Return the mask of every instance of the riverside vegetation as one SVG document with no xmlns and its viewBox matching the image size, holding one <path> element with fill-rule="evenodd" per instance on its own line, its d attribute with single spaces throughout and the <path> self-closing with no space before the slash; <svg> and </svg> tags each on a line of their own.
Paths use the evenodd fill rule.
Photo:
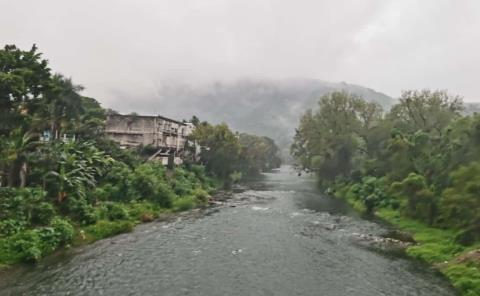
<svg viewBox="0 0 480 296">
<path fill-rule="evenodd" d="M 106 237 L 131 230 L 137 223 L 151 221 L 163 214 L 190 209 L 207 202 L 212 191 L 221 186 L 227 187 L 246 174 L 253 174 L 279 166 L 278 148 L 270 138 L 232 132 L 226 124 L 213 125 L 193 117 L 192 121 L 197 127 L 189 142 L 196 143 L 185 149 L 194 149 L 196 144 L 202 146 L 199 157 L 191 153 L 182 166 L 169 170 L 158 162 L 146 162 L 146 154 L 151 147 L 140 147 L 135 150 L 123 150 L 115 143 L 105 138 L 103 132 L 106 113 L 113 110 L 104 110 L 96 100 L 80 95 L 81 87 L 60 74 L 54 74 L 35 46 L 25 52 L 13 45 L 7 45 L 0 52 L 0 267 L 22 262 L 34 262 L 58 249 L 91 242 Z"/>
<path fill-rule="evenodd" d="M 459 97 L 449 95 L 443 91 L 404 91 L 398 103 L 385 113 L 378 104 L 366 102 L 360 98 L 345 92 L 334 92 L 320 98 L 318 110 L 306 112 L 301 119 L 291 150 L 300 170 L 313 171 L 318 175 L 321 184 L 330 193 L 345 199 L 358 210 L 369 215 L 373 214 L 414 235 L 417 244 L 407 249 L 408 254 L 431 264 L 451 280 L 452 284 L 464 295 L 480 295 L 480 114 L 461 116 L 462 102 Z"/>
</svg>

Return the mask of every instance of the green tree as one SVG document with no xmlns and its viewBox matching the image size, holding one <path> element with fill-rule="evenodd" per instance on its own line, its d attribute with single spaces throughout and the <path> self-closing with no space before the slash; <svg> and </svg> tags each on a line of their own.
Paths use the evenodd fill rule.
<svg viewBox="0 0 480 296">
<path fill-rule="evenodd" d="M 239 142 L 241 147 L 239 169 L 241 171 L 250 174 L 257 174 L 261 172 L 270 170 L 274 168 L 279 168 L 281 161 L 279 154 L 279 150 L 274 141 L 267 137 L 263 137 L 242 133 L 239 136 Z"/>
<path fill-rule="evenodd" d="M 45 108 L 43 116 L 40 116 L 40 119 L 47 119 L 49 123 L 49 128 L 52 134 L 53 139 L 59 139 L 63 132 L 68 130 L 72 130 L 74 125 L 79 120 L 80 115 L 83 111 L 82 98 L 78 93 L 84 88 L 79 85 L 75 85 L 70 78 L 66 78 L 59 74 L 55 74 L 52 78 L 52 88 L 46 93 L 45 102 Z"/>
<path fill-rule="evenodd" d="M 441 206 L 442 217 L 444 222 L 453 223 L 458 227 L 468 228 L 471 225 L 479 223 L 480 227 L 480 162 L 473 162 L 465 166 L 461 166 L 450 174 L 451 183 L 449 187 L 445 189 L 442 195 Z"/>
<path fill-rule="evenodd" d="M 206 166 L 207 170 L 213 173 L 224 181 L 225 180 L 227 187 L 230 181 L 230 176 L 237 169 L 241 148 L 237 135 L 232 132 L 226 124 L 213 125 L 203 122 L 197 126 L 191 137 L 192 140 L 197 142 L 201 146 L 200 159 Z"/>
<path fill-rule="evenodd" d="M 444 129 L 454 119 L 459 117 L 463 107 L 462 99 L 457 96 L 450 96 L 446 91 L 435 91 L 425 90 L 419 91 L 409 90 L 403 92 L 399 103 L 393 107 L 388 116 L 394 123 L 396 127 L 405 132 L 413 133 L 420 130 L 437 136 L 441 136 Z"/>
<path fill-rule="evenodd" d="M 309 109 L 300 120 L 300 125 L 296 132 L 291 150 L 292 154 L 297 161 L 297 165 L 302 169 L 314 171 L 319 175 L 322 180 L 333 180 L 339 176 L 348 177 L 354 169 L 360 169 L 360 164 L 367 158 L 375 154 L 375 145 L 379 143 L 374 138 L 374 130 L 380 122 L 382 117 L 381 108 L 373 103 L 368 103 L 353 95 L 343 92 L 333 92 L 320 98 L 318 111 L 314 112 Z"/>
<path fill-rule="evenodd" d="M 6 140 L 4 146 L 3 155 L 4 155 L 1 167 L 6 168 L 8 176 L 8 181 L 7 185 L 11 187 L 25 187 L 27 183 L 28 156 L 35 144 L 33 133 L 22 133 L 21 129 L 17 128 L 11 132 L 9 137 Z"/>
<path fill-rule="evenodd" d="M 404 209 L 405 214 L 411 217 L 420 219 L 432 225 L 437 214 L 437 205 L 433 190 L 428 185 L 424 176 L 414 173 L 410 173 L 405 179 L 400 182 L 394 182 L 391 186 L 391 193 L 397 195 L 402 199 L 406 200 L 406 205 Z"/>
<path fill-rule="evenodd" d="M 50 71 L 47 60 L 42 58 L 35 45 L 28 51 L 23 51 L 12 45 L 6 45 L 0 52 L 0 135 L 7 135 L 15 128 L 22 127 L 23 131 L 27 130 L 27 126 L 32 116 L 40 106 L 46 93 L 52 88 Z"/>
</svg>

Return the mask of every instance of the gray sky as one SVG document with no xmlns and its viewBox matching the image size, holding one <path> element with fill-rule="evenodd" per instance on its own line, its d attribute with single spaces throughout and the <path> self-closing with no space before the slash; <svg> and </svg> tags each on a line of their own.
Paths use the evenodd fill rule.
<svg viewBox="0 0 480 296">
<path fill-rule="evenodd" d="M 286 0 L 191 0 L 84 0 L 80 1 L 52 0 L 0 0 L 0 45 L 15 43 L 26 50 L 34 42 L 50 61 L 53 69 L 73 78 L 75 82 L 86 86 L 85 94 L 97 98 L 108 107 L 115 107 L 115 93 L 132 93 L 132 99 L 155 93 L 157 86 L 168 81 L 177 82 L 199 83 L 248 77 L 279 78 L 297 77 L 314 78 L 330 81 L 344 81 L 370 87 L 395 97 L 404 89 L 424 88 L 447 89 L 452 93 L 464 96 L 466 101 L 480 101 L 480 1 L 410 0 L 389 1 L 381 0 L 320 1 Z"/>
</svg>

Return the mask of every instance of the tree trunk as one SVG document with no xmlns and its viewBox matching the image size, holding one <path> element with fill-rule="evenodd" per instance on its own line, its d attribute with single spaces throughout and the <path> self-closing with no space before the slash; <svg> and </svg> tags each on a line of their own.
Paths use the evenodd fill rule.
<svg viewBox="0 0 480 296">
<path fill-rule="evenodd" d="M 9 170 L 7 183 L 8 187 L 16 187 L 18 184 L 19 166 L 15 161 L 11 166 Z"/>
<path fill-rule="evenodd" d="M 25 162 L 23 162 L 20 168 L 19 174 L 20 182 L 20 187 L 23 188 L 26 186 L 27 182 L 27 168 L 28 170 L 27 163 Z"/>
<path fill-rule="evenodd" d="M 7 179 L 7 186 L 10 187 L 24 187 L 26 184 L 27 168 L 27 164 L 23 161 L 21 162 L 17 160 L 13 162 L 9 169 Z"/>
</svg>

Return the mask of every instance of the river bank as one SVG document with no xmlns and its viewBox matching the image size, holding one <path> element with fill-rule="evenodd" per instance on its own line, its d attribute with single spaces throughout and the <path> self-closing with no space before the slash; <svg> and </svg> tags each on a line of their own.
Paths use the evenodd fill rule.
<svg viewBox="0 0 480 296">
<path fill-rule="evenodd" d="M 94 223 L 83 224 L 72 220 L 59 220 L 62 218 L 55 218 L 49 226 L 23 230 L 11 236 L 0 237 L 0 270 L 6 270 L 22 263 L 32 264 L 40 261 L 45 257 L 73 248 L 82 246 L 123 233 L 131 232 L 138 224 L 171 219 L 180 213 L 208 205 L 216 195 L 214 188 L 206 184 L 205 191 L 200 190 L 198 195 L 187 195 L 174 198 L 171 205 L 167 208 L 158 203 L 147 200 L 124 202 L 98 202 L 95 208 L 95 219 Z M 56 219 L 62 222 L 55 224 Z"/>
<path fill-rule="evenodd" d="M 480 295 L 480 242 L 467 247 L 455 242 L 453 238 L 457 235 L 455 230 L 434 228 L 423 223 L 404 216 L 397 210 L 381 208 L 375 211 L 374 216 L 384 221 L 398 229 L 406 232 L 412 236 L 416 243 L 405 248 L 405 253 L 410 257 L 427 263 L 446 277 L 457 290 L 464 296 L 473 296 Z M 340 191 L 335 193 L 336 197 L 346 200 L 357 212 L 364 214 L 366 210 L 362 203 L 355 199 Z"/>
</svg>

